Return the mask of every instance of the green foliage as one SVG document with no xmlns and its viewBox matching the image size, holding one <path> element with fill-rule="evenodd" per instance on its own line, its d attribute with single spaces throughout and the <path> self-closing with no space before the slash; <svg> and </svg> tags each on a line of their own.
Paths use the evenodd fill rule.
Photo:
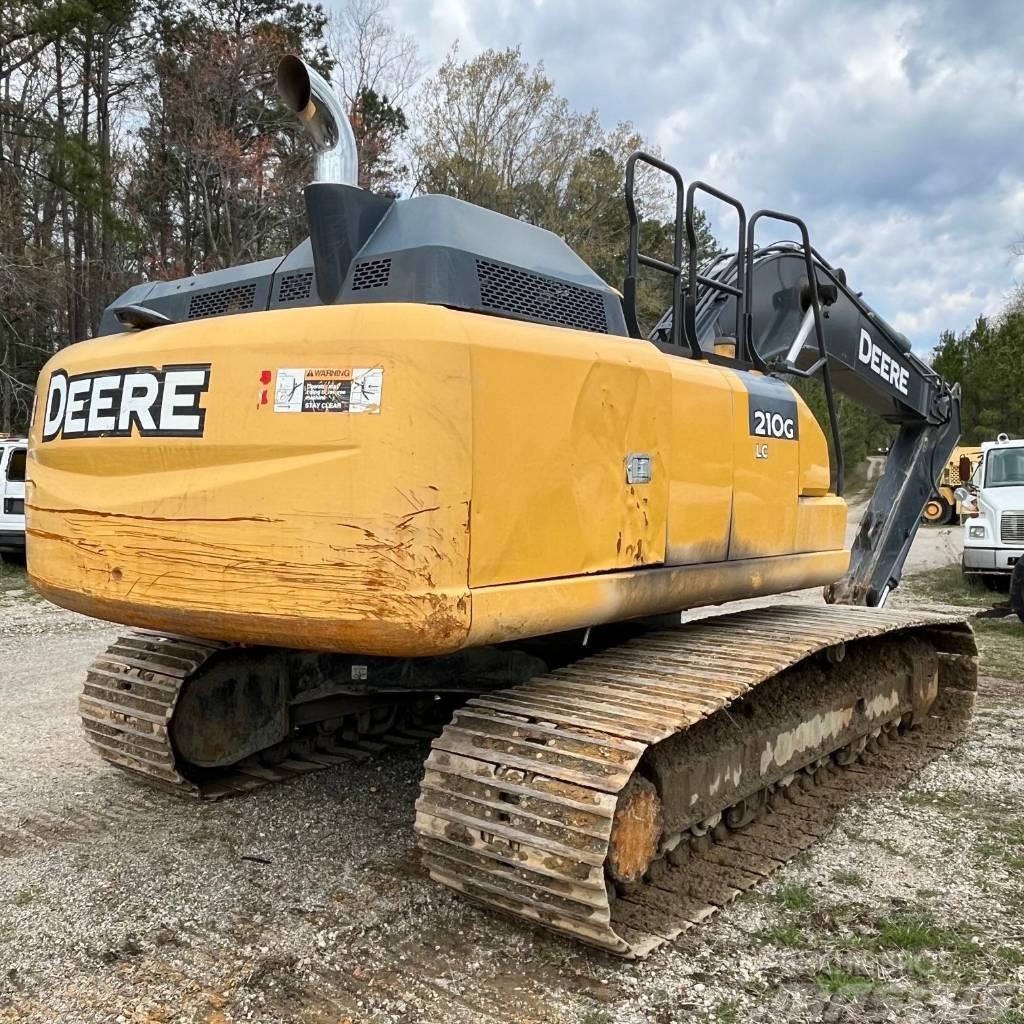
<svg viewBox="0 0 1024 1024">
<path fill-rule="evenodd" d="M 928 951 L 946 951 L 964 957 L 974 957 L 981 952 L 979 945 L 973 941 L 974 930 L 964 925 L 951 927 L 938 921 L 929 914 L 905 912 L 896 914 L 881 922 L 875 934 L 865 940 L 865 945 L 876 951 L 898 950 L 913 953 Z"/>
<path fill-rule="evenodd" d="M 808 944 L 807 937 L 799 926 L 792 922 L 783 922 L 754 932 L 754 938 L 763 943 L 791 949 L 805 948 Z"/>
<path fill-rule="evenodd" d="M 740 1017 L 740 1010 L 736 1001 L 731 999 L 723 999 L 717 1001 L 708 1016 L 708 1021 L 717 1024 L 738 1024 Z"/>
<path fill-rule="evenodd" d="M 990 1018 L 990 1024 L 1024 1024 L 1024 1011 L 1012 1009 L 1007 1009 Z"/>
<path fill-rule="evenodd" d="M 995 321 L 980 317 L 971 329 L 958 335 L 948 331 L 943 333 L 936 348 L 932 365 L 944 378 L 962 385 L 962 444 L 974 444 L 993 439 L 1002 431 L 1014 437 L 1024 436 L 1024 311 L 1009 311 Z"/>
<path fill-rule="evenodd" d="M 984 674 L 1013 681 L 1019 683 L 1021 679 L 1020 651 L 1024 626 L 1015 614 L 1000 618 L 976 618 L 972 623 L 980 650 L 982 670 Z"/>
<path fill-rule="evenodd" d="M 0 558 L 0 595 L 12 591 L 20 592 L 29 588 L 27 575 L 23 564 Z"/>
<path fill-rule="evenodd" d="M 846 887 L 852 887 L 861 888 L 866 885 L 866 881 L 861 874 L 853 870 L 840 870 L 833 873 L 832 878 L 836 884 Z"/>
<path fill-rule="evenodd" d="M 993 601 L 993 594 L 973 578 L 964 575 L 959 565 L 948 565 L 922 573 L 917 573 L 906 576 L 901 584 L 901 591 L 918 600 L 925 602 L 947 604 L 978 609 L 990 607 Z"/>
<path fill-rule="evenodd" d="M 817 974 L 814 979 L 820 990 L 824 993 L 846 999 L 869 993 L 877 987 L 876 982 L 871 978 L 860 974 L 852 973 L 845 969 L 834 964 L 830 964 L 827 969 Z"/>
<path fill-rule="evenodd" d="M 790 882 L 782 885 L 770 896 L 788 911 L 800 912 L 811 909 L 816 903 L 809 886 L 805 883 Z"/>
<path fill-rule="evenodd" d="M 1006 946 L 1000 946 L 994 951 L 997 958 L 1010 967 L 1017 968 L 1024 967 L 1024 951 L 1018 948 Z"/>
<path fill-rule="evenodd" d="M 15 895 L 14 902 L 15 907 L 24 907 L 33 903 L 37 898 L 38 894 L 34 888 L 23 888 Z"/>
</svg>

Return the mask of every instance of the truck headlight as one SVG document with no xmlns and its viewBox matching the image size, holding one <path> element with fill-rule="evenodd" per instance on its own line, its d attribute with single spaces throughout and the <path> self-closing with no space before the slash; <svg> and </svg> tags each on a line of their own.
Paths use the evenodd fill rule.
<svg viewBox="0 0 1024 1024">
<path fill-rule="evenodd" d="M 969 537 L 972 538 L 984 538 L 986 533 L 986 528 L 982 523 L 977 525 L 970 525 L 968 529 Z"/>
</svg>

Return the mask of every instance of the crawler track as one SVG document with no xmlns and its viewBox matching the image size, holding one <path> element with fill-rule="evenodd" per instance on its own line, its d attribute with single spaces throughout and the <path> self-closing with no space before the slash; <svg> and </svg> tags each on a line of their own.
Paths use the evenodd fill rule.
<svg viewBox="0 0 1024 1024">
<path fill-rule="evenodd" d="M 140 777 L 150 785 L 185 796 L 211 800 L 240 795 L 269 784 L 278 783 L 339 764 L 364 760 L 390 747 L 406 746 L 424 741 L 439 732 L 414 721 L 383 735 L 356 737 L 343 742 L 308 730 L 273 751 L 273 757 L 252 756 L 226 770 L 191 772 L 179 762 L 170 736 L 170 723 L 185 682 L 197 673 L 210 657 L 228 645 L 136 631 L 119 638 L 89 668 L 79 708 L 87 740 L 105 760 Z"/>
<path fill-rule="evenodd" d="M 434 879 L 489 906 L 629 958 L 646 954 L 703 920 L 825 834 L 837 810 L 864 789 L 897 783 L 961 738 L 973 706 L 977 667 L 973 634 L 962 620 L 858 608 L 780 606 L 703 621 L 651 634 L 530 681 L 528 684 L 472 699 L 432 745 L 415 818 L 425 863 Z M 683 777 L 693 791 L 682 794 L 701 817 L 659 832 L 657 851 L 640 880 L 623 883 L 616 859 L 628 859 L 622 835 L 646 814 L 638 785 L 653 793 L 659 759 L 680 737 L 694 737 L 693 749 L 682 746 Z M 853 702 L 813 691 L 806 695 L 800 728 L 818 722 L 801 759 L 801 729 L 783 729 L 765 749 L 762 733 L 748 733 L 786 701 L 791 672 L 811 672 L 809 659 L 858 652 L 864 694 Z M 736 736 L 735 784 L 722 781 L 721 761 L 700 762 L 700 725 L 714 740 L 706 750 L 721 750 L 721 736 Z M 787 750 L 773 774 L 761 752 L 761 778 L 740 782 L 760 751 Z M 903 663 L 914 708 L 887 696 Z M 827 747 L 830 712 L 846 729 L 834 748 Z M 666 806 L 680 795 L 660 792 Z M 863 716 L 862 734 L 851 735 Z"/>
</svg>

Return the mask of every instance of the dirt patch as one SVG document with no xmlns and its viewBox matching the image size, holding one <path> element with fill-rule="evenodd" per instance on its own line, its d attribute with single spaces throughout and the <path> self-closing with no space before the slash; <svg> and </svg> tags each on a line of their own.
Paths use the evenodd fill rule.
<svg viewBox="0 0 1024 1024">
<path fill-rule="evenodd" d="M 0 851 L 0 1020 L 110 1022 L 330 1022 L 619 1024 L 750 1021 L 969 1021 L 1017 1024 L 1024 1018 L 1024 774 L 1020 769 L 1024 723 L 1020 633 L 981 634 L 983 671 L 976 713 L 964 743 L 926 767 L 907 785 L 857 800 L 838 815 L 828 836 L 706 923 L 640 963 L 623 962 L 489 913 L 431 884 L 418 868 L 411 830 L 423 751 L 400 752 L 386 761 L 333 769 L 240 801 L 205 806 L 142 790 L 94 757 L 80 735 L 75 704 L 86 665 L 118 630 L 10 593 L 1 596 L 0 833 L 12 844 Z"/>
</svg>

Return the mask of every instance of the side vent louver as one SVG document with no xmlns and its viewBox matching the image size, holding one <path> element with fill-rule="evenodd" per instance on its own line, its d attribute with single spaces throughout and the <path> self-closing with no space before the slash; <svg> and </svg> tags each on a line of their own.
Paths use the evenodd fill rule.
<svg viewBox="0 0 1024 1024">
<path fill-rule="evenodd" d="M 279 280 L 277 292 L 277 303 L 285 303 L 309 299 L 312 291 L 313 275 L 312 271 L 284 274 Z"/>
<path fill-rule="evenodd" d="M 352 290 L 372 289 L 387 286 L 389 282 L 391 265 L 391 257 L 378 259 L 366 260 L 355 265 L 353 276 Z"/>
<path fill-rule="evenodd" d="M 608 333 L 608 328 L 604 300 L 600 292 L 478 258 L 476 266 L 480 286 L 482 306 L 499 313 L 541 321 L 598 333 Z"/>
<path fill-rule="evenodd" d="M 196 319 L 232 313 L 246 312 L 252 309 L 255 299 L 255 286 L 251 284 L 196 293 L 191 296 L 189 304 L 188 319 Z"/>
</svg>

